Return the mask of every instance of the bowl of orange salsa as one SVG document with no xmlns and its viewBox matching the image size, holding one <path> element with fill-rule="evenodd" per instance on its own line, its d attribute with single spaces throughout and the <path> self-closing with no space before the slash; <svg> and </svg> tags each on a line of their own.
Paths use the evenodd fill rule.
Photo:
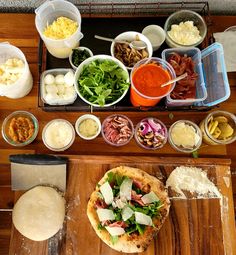
<svg viewBox="0 0 236 255">
<path fill-rule="evenodd" d="M 134 66 L 131 72 L 131 84 L 130 99 L 133 106 L 143 106 L 149 107 L 154 106 L 164 97 L 171 93 L 172 90 L 174 89 L 175 83 L 173 83 L 162 88 L 161 85 L 177 77 L 172 66 L 166 61 L 156 57 L 150 57 L 152 58 L 147 58 L 140 61 Z"/>
</svg>

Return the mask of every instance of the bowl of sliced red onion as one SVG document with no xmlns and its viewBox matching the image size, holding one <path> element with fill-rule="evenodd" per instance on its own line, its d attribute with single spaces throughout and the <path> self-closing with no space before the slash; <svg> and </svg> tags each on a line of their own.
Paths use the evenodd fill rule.
<svg viewBox="0 0 236 255">
<path fill-rule="evenodd" d="M 153 150 L 158 149 L 162 147 L 166 144 L 168 136 L 168 132 L 166 126 L 159 120 L 155 118 L 151 117 L 142 120 L 136 125 L 134 136 L 137 143 L 143 148 Z"/>
<path fill-rule="evenodd" d="M 121 146 L 125 145 L 132 139 L 134 132 L 134 127 L 132 122 L 129 118 L 124 115 L 120 114 L 109 115 L 104 121 L 103 120 L 101 132 L 104 139 L 108 144 L 115 146 Z"/>
</svg>

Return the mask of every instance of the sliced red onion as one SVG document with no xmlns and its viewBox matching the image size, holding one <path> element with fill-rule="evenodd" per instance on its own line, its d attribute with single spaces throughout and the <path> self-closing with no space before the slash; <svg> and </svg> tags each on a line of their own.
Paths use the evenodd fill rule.
<svg viewBox="0 0 236 255">
<path fill-rule="evenodd" d="M 141 122 L 140 126 L 141 132 L 142 130 L 142 135 L 146 135 L 147 133 L 152 132 L 152 128 L 150 126 L 148 122 Z"/>
<path fill-rule="evenodd" d="M 155 122 L 153 118 L 149 118 L 148 120 L 147 118 L 147 121 L 150 126 L 154 132 L 156 131 L 160 131 L 158 130 L 162 129 L 162 126 L 158 123 Z"/>
</svg>

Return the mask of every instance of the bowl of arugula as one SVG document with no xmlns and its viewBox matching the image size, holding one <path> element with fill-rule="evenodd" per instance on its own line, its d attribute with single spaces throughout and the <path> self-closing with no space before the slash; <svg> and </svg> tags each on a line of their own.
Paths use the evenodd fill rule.
<svg viewBox="0 0 236 255">
<path fill-rule="evenodd" d="M 80 64 L 77 69 L 75 75 L 75 83 L 74 81 L 75 88 L 80 98 L 85 102 L 95 107 L 106 107 L 111 106 L 117 103 L 124 98 L 128 90 L 130 85 L 129 74 L 125 66 L 117 59 L 113 57 L 106 55 L 96 55 L 87 59 Z"/>
</svg>

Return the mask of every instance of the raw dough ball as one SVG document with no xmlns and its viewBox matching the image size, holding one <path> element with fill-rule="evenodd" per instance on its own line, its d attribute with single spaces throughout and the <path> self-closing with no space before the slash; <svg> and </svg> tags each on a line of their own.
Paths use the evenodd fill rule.
<svg viewBox="0 0 236 255">
<path fill-rule="evenodd" d="M 54 188 L 42 186 L 36 186 L 25 193 L 19 198 L 14 207 L 12 217 L 14 226 L 21 234 L 30 239 L 36 241 L 42 241 L 47 239 L 51 237 L 56 234 L 63 225 L 65 214 L 65 200 Z"/>
</svg>

